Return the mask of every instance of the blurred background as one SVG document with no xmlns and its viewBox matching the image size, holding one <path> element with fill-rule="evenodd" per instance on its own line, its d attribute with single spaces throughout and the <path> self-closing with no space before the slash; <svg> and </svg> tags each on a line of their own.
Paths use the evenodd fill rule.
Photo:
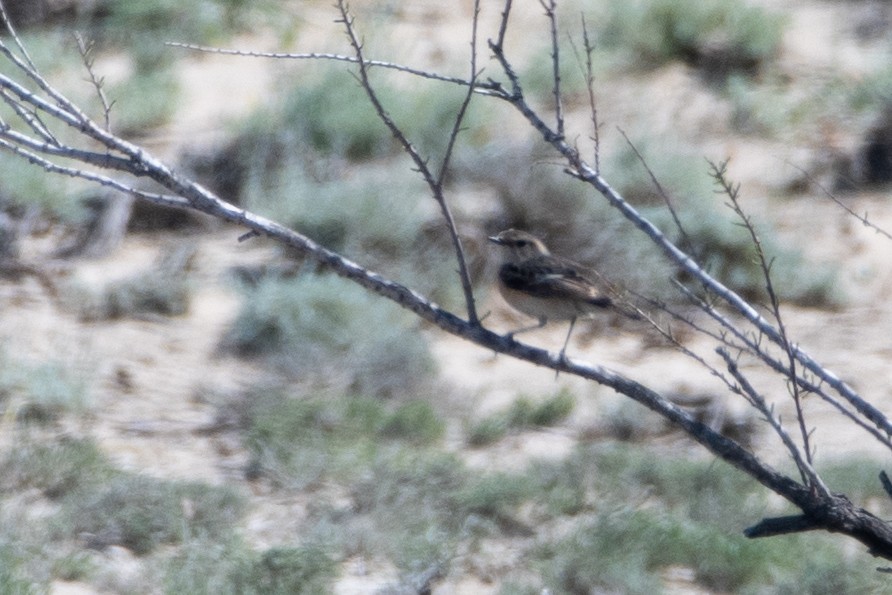
<svg viewBox="0 0 892 595">
<path fill-rule="evenodd" d="M 886 592 L 869 558 L 851 544 L 815 534 L 748 542 L 740 531 L 764 516 L 788 511 L 748 478 L 710 457 L 642 408 L 601 388 L 496 356 L 430 328 L 412 315 L 262 238 L 237 242 L 243 230 L 191 213 L 166 209 L 46 172 L 3 152 L 0 168 L 0 593 L 426 593 L 573 593 Z M 595 161 L 582 23 L 594 46 L 591 62 L 599 127 L 597 155 L 604 178 L 729 286 L 756 303 L 765 303 L 764 282 L 752 245 L 709 176 L 709 162 L 724 162 L 765 245 L 792 338 L 883 410 L 891 402 L 892 240 L 848 214 L 845 207 L 892 232 L 892 5 L 879 0 L 566 1 L 558 4 L 561 80 L 569 140 Z M 172 47 L 166 41 L 254 51 L 352 53 L 330 0 L 3 0 L 9 17 L 42 75 L 93 117 L 234 203 L 272 218 L 461 314 L 464 304 L 448 233 L 423 182 L 370 105 L 349 63 L 238 57 Z M 470 106 L 446 183 L 487 327 L 505 332 L 530 322 L 507 308 L 491 288 L 498 257 L 486 247 L 486 236 L 509 227 L 525 228 L 627 290 L 684 309 L 672 269 L 646 239 L 588 187 L 564 174 L 560 161 L 512 107 L 478 95 Z M 639 323 L 600 319 L 581 326 L 570 355 L 612 367 L 666 394 L 784 469 L 792 468 L 770 431 L 712 377 Z M 363 0 L 351 4 L 367 57 L 460 77 L 468 75 L 472 4 Z M 393 119 L 432 165 L 442 158 L 464 89 L 386 69 L 372 69 L 372 82 Z M 876 476 L 886 455 L 820 403 L 808 403 L 807 420 L 815 429 L 818 465 L 829 485 L 881 516 L 890 510 Z M 553 102 L 550 32 L 539 1 L 515 1 L 505 45 L 530 102 L 551 119 Z M 483 42 L 497 34 L 501 3 L 482 2 L 478 64 L 485 78 L 505 79 Z M 783 383 L 751 371 L 781 412 L 792 411 Z M 558 325 L 522 337 L 533 344 L 557 351 L 567 329 Z M 708 345 L 701 336 L 680 334 L 692 349 Z M 681 220 L 684 238 L 673 222 L 667 201 Z M 111 107 L 104 108 L 90 71 Z M 17 77 L 8 60 L 0 72 Z"/>
</svg>

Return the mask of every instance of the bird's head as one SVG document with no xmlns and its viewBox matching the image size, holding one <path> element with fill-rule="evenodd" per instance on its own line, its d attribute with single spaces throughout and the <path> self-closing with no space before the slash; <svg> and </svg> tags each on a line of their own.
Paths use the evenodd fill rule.
<svg viewBox="0 0 892 595">
<path fill-rule="evenodd" d="M 501 232 L 494 236 L 489 237 L 490 241 L 501 246 L 508 248 L 514 262 L 519 262 L 537 256 L 544 255 L 548 255 L 549 251 L 544 243 L 538 238 L 527 232 L 513 229 L 509 229 Z"/>
</svg>

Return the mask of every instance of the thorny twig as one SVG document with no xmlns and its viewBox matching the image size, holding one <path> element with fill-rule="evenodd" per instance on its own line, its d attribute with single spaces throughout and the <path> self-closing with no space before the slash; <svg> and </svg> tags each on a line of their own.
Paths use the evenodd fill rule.
<svg viewBox="0 0 892 595">
<path fill-rule="evenodd" d="M 743 397 L 760 412 L 781 440 L 793 459 L 801 475 L 803 483 L 818 489 L 823 497 L 830 497 L 830 492 L 816 472 L 807 452 L 804 458 L 801 451 L 793 441 L 782 425 L 780 420 L 766 402 L 740 370 L 736 361 L 724 347 L 719 347 L 716 351 L 725 361 L 728 370 L 735 379 L 739 386 L 733 390 Z"/>
<path fill-rule="evenodd" d="M 712 177 L 719 186 L 721 193 L 728 197 L 730 207 L 740 220 L 750 236 L 750 240 L 756 251 L 759 265 L 762 270 L 772 315 L 775 320 L 780 338 L 780 346 L 787 356 L 787 363 L 784 372 L 788 380 L 788 385 L 795 408 L 806 460 L 809 465 L 813 464 L 810 437 L 806 424 L 802 401 L 803 396 L 798 380 L 797 361 L 793 351 L 794 347 L 789 339 L 781 312 L 780 301 L 774 287 L 771 271 L 772 263 L 765 254 L 761 240 L 749 215 L 743 210 L 739 200 L 739 185 L 731 183 L 727 177 L 727 161 L 720 163 L 710 163 Z"/>
<path fill-rule="evenodd" d="M 385 109 L 370 81 L 362 45 L 354 27 L 354 20 L 347 7 L 346 0 L 338 0 L 337 6 L 341 16 L 338 22 L 344 25 L 349 42 L 354 51 L 359 69 L 358 77 L 366 94 L 381 120 L 388 128 L 410 158 L 430 189 L 435 200 L 438 204 L 447 226 L 453 245 L 458 263 L 460 279 L 464 294 L 469 321 L 473 324 L 479 324 L 470 276 L 464 251 L 454 218 L 443 191 L 443 183 L 456 138 L 461 129 L 462 122 L 473 93 L 473 82 L 476 78 L 476 36 L 479 5 L 476 1 L 473 22 L 473 35 L 471 66 L 471 84 L 455 120 L 439 176 L 435 176 L 425 160 Z"/>
<path fill-rule="evenodd" d="M 567 172 L 593 187 L 614 207 L 648 237 L 663 252 L 666 257 L 683 271 L 695 279 L 709 292 L 713 294 L 746 319 L 756 330 L 770 341 L 782 347 L 786 344 L 778 329 L 765 318 L 752 304 L 711 275 L 689 254 L 679 248 L 657 227 L 621 196 L 602 175 L 582 158 L 577 149 L 554 131 L 527 102 L 523 94 L 519 78 L 504 53 L 504 48 L 490 40 L 494 56 L 503 69 L 511 84 L 511 90 L 501 89 L 490 94 L 513 105 L 530 124 L 567 162 Z M 843 397 L 862 415 L 888 436 L 892 436 L 892 421 L 883 413 L 867 401 L 834 373 L 816 361 L 798 345 L 788 345 L 793 355 L 798 362 Z"/>
<path fill-rule="evenodd" d="M 93 54 L 94 46 L 94 42 L 85 40 L 79 32 L 75 32 L 74 34 L 81 57 L 88 74 L 88 80 L 94 88 L 99 99 L 103 110 L 104 126 L 107 131 L 111 131 L 110 120 L 110 113 L 114 102 L 109 102 L 103 88 L 104 82 L 104 77 L 97 77 L 94 70 L 94 58 Z"/>
<path fill-rule="evenodd" d="M 358 57 L 333 53 L 311 52 L 307 53 L 269 52 L 218 48 L 179 42 L 165 42 L 168 46 L 200 52 L 224 55 L 259 58 L 299 60 L 318 60 L 353 63 L 358 64 Z M 409 66 L 386 61 L 366 59 L 364 64 L 369 68 L 374 67 L 395 70 L 422 78 L 454 84 L 461 86 L 470 86 L 477 92 L 498 89 L 498 84 L 477 79 L 470 80 L 457 77 L 448 76 L 415 68 Z"/>
<path fill-rule="evenodd" d="M 584 14 L 581 17 L 581 23 L 585 56 L 585 75 L 591 121 L 592 125 L 592 134 L 591 139 L 594 145 L 594 150 L 593 159 L 595 171 L 600 172 L 600 127 L 596 104 L 596 98 L 594 90 L 594 73 L 592 61 L 592 56 L 595 50 L 594 46 L 589 37 L 589 33 Z"/>
<path fill-rule="evenodd" d="M 811 174 L 804 169 L 788 161 L 786 163 L 793 167 L 806 176 L 809 181 L 819 188 L 824 195 L 865 226 L 871 228 L 877 233 L 892 241 L 892 234 L 870 221 L 867 212 L 860 214 L 847 205 L 822 184 L 812 178 Z"/>
<path fill-rule="evenodd" d="M 564 118 L 561 91 L 560 59 L 558 37 L 556 9 L 556 0 L 539 0 L 545 12 L 550 24 L 551 45 L 552 51 L 551 57 L 552 63 L 553 91 L 556 127 L 557 134 L 563 137 L 564 133 Z"/>
</svg>

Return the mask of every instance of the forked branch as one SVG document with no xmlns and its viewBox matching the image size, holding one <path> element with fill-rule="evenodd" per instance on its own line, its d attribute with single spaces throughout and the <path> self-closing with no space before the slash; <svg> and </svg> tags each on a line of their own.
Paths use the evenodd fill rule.
<svg viewBox="0 0 892 595">
<path fill-rule="evenodd" d="M 471 57 L 471 75 L 467 92 L 455 119 L 438 175 L 434 174 L 427 163 L 386 110 L 370 81 L 368 71 L 368 65 L 364 56 L 363 48 L 354 26 L 354 18 L 349 12 L 345 0 L 338 0 L 337 6 L 341 16 L 339 22 L 343 24 L 350 44 L 353 49 L 359 69 L 359 79 L 362 87 L 382 122 L 385 124 L 410 158 L 428 186 L 439 207 L 449 232 L 455 253 L 469 321 L 475 325 L 479 324 L 472 284 L 462 243 L 454 218 L 444 193 L 443 184 L 457 136 L 460 132 L 466 111 L 474 92 L 474 82 L 477 78 L 476 65 L 476 47 L 477 25 L 479 13 L 479 0 L 475 0 L 472 30 Z"/>
</svg>

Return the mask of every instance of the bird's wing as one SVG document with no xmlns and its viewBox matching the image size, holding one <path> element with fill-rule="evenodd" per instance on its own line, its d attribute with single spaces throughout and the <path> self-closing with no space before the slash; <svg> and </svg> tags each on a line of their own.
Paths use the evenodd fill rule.
<svg viewBox="0 0 892 595">
<path fill-rule="evenodd" d="M 572 300 L 583 302 L 602 307 L 609 307 L 613 301 L 592 282 L 580 274 L 572 264 L 550 256 L 539 256 L 519 263 L 504 264 L 500 269 L 499 275 L 503 283 L 509 288 L 524 292 L 534 297 Z"/>
</svg>

